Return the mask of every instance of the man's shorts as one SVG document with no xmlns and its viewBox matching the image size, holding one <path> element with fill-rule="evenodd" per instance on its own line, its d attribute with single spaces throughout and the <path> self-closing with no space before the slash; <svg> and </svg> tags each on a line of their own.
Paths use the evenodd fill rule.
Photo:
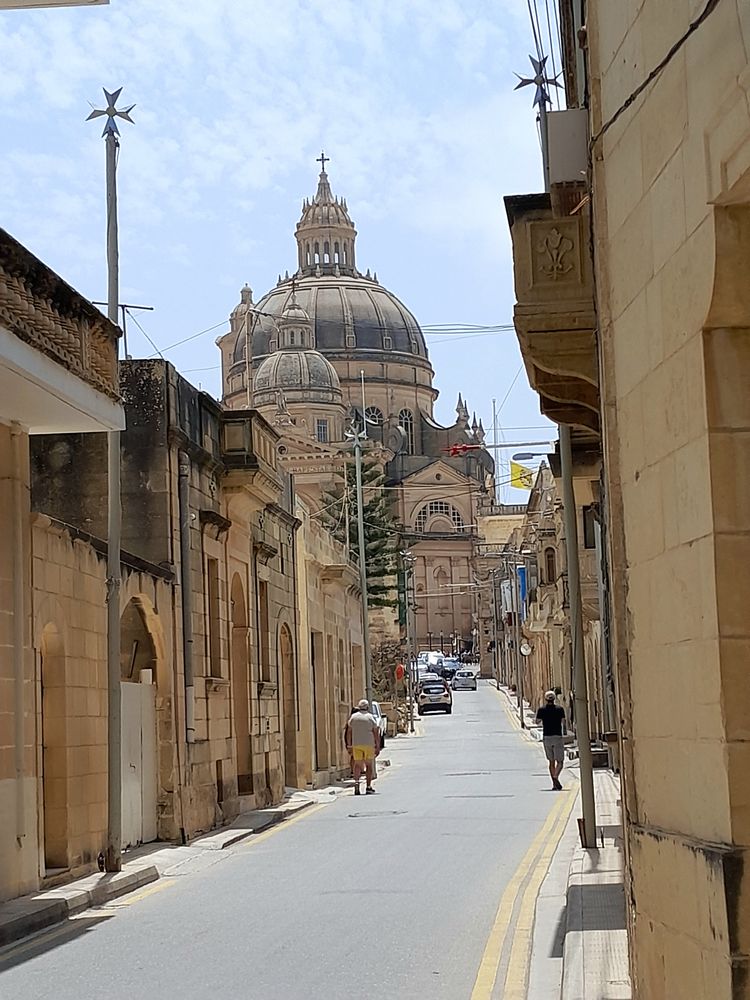
<svg viewBox="0 0 750 1000">
<path fill-rule="evenodd" d="M 363 762 L 369 762 L 373 760 L 375 755 L 373 746 L 361 745 L 356 745 L 352 747 L 352 755 L 354 761 Z"/>
<path fill-rule="evenodd" d="M 548 761 L 561 764 L 564 764 L 564 740 L 562 736 L 545 736 L 543 739 L 545 754 Z"/>
</svg>

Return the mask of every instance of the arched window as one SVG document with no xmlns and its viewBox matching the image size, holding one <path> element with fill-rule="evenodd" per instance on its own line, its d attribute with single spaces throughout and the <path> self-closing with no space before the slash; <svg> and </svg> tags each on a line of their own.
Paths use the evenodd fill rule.
<svg viewBox="0 0 750 1000">
<path fill-rule="evenodd" d="M 556 582 L 557 575 L 556 568 L 556 554 L 554 548 L 549 547 L 545 549 L 544 557 L 545 577 L 545 583 L 552 584 Z"/>
<path fill-rule="evenodd" d="M 314 245 L 314 263 L 319 265 L 320 261 L 320 252 L 319 243 L 316 242 Z"/>
<path fill-rule="evenodd" d="M 366 418 L 369 424 L 377 426 L 381 426 L 384 421 L 384 416 L 382 411 L 376 406 L 368 406 L 365 411 Z"/>
<path fill-rule="evenodd" d="M 464 525 L 462 517 L 459 511 L 451 504 L 445 501 L 439 500 L 433 500 L 424 505 L 418 512 L 415 521 L 415 528 L 419 533 L 424 532 L 428 521 L 434 518 L 445 518 L 451 525 L 453 531 L 459 531 L 463 529 Z"/>
<path fill-rule="evenodd" d="M 399 425 L 405 432 L 406 440 L 406 450 L 408 454 L 414 454 L 414 424 L 412 412 L 407 409 L 402 409 L 399 413 L 398 419 Z"/>
<path fill-rule="evenodd" d="M 323 262 L 326 264 L 330 263 L 330 245 L 328 241 L 325 241 L 324 246 Z"/>
<path fill-rule="evenodd" d="M 348 265 L 348 243 L 345 241 L 343 244 L 343 258 L 345 266 Z"/>
<path fill-rule="evenodd" d="M 306 262 L 307 266 L 310 266 L 311 262 L 311 255 L 310 246 L 311 245 L 307 244 L 306 249 Z"/>
<path fill-rule="evenodd" d="M 289 332 L 289 341 L 290 345 L 294 345 L 295 343 L 295 334 L 293 330 Z"/>
<path fill-rule="evenodd" d="M 334 264 L 340 264 L 340 250 L 338 241 L 334 243 Z"/>
</svg>

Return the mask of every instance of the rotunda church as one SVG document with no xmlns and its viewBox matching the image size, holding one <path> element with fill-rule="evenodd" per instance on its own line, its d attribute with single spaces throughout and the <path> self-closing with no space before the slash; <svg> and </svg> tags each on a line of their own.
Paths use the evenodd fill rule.
<svg viewBox="0 0 750 1000">
<path fill-rule="evenodd" d="M 405 540 L 415 557 L 418 647 L 465 651 L 477 643 L 477 614 L 470 591 L 462 592 L 460 585 L 474 582 L 477 513 L 493 505 L 495 464 L 484 446 L 484 432 L 459 395 L 455 423 L 444 428 L 435 422 L 432 409 L 438 395 L 423 333 L 414 314 L 368 270 L 364 273 L 357 268 L 356 230 L 345 199 L 333 195 L 323 158 L 315 197 L 304 200 L 296 228 L 297 266 L 255 303 L 247 284 L 230 316 L 230 331 L 217 341 L 222 356 L 223 402 L 229 409 L 256 408 L 280 434 L 279 449 L 301 495 L 314 507 L 322 502 L 323 490 L 342 467 L 345 430 L 353 420 L 361 422 L 364 407 L 369 437 L 384 466 L 399 520 L 405 527 Z M 472 446 L 456 453 L 456 444 Z"/>
</svg>

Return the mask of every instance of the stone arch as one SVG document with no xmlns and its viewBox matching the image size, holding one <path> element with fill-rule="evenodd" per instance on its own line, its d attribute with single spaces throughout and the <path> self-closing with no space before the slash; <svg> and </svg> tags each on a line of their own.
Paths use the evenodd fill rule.
<svg viewBox="0 0 750 1000">
<path fill-rule="evenodd" d="M 56 869 L 69 868 L 69 830 L 67 688 L 67 665 L 63 636 L 55 623 L 47 623 L 41 631 L 40 651 L 42 756 L 41 762 L 44 836 L 43 848 L 45 873 L 49 875 Z"/>
<path fill-rule="evenodd" d="M 278 630 L 278 661 L 280 666 L 281 691 L 283 703 L 284 765 L 286 785 L 294 787 L 297 785 L 297 740 L 298 723 L 296 670 L 294 646 L 291 631 L 286 622 L 280 622 Z"/>
<path fill-rule="evenodd" d="M 231 677 L 238 790 L 239 795 L 252 794 L 253 790 L 252 734 L 252 704 L 250 695 L 249 636 L 247 602 L 243 583 L 239 573 L 235 572 L 232 577 L 230 591 L 231 625 Z"/>
</svg>

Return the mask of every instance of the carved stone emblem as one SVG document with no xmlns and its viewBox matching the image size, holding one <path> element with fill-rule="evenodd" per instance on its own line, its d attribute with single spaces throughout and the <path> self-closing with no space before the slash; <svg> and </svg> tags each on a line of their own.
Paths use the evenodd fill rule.
<svg viewBox="0 0 750 1000">
<path fill-rule="evenodd" d="M 543 239 L 538 242 L 536 249 L 541 256 L 540 269 L 545 275 L 555 281 L 567 274 L 574 269 L 574 264 L 566 258 L 574 248 L 573 240 L 562 234 L 556 227 L 549 230 Z"/>
</svg>

